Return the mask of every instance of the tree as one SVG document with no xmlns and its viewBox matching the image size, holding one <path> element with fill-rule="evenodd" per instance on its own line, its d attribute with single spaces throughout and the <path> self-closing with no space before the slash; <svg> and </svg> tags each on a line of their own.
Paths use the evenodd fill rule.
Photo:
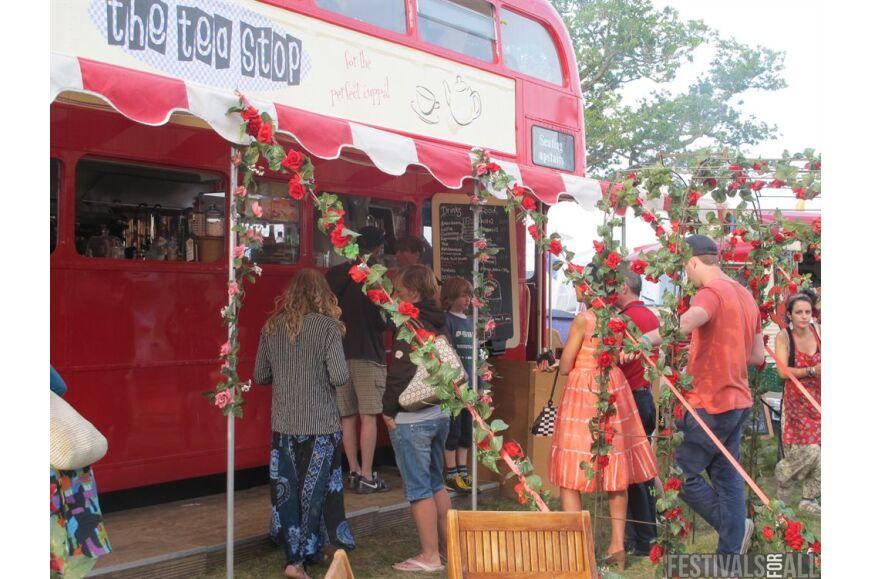
<svg viewBox="0 0 870 579">
<path fill-rule="evenodd" d="M 784 54 L 761 46 L 749 46 L 730 38 L 724 38 L 699 20 L 682 20 L 673 8 L 656 9 L 649 0 L 553 0 L 567 27 L 574 44 L 584 101 L 587 149 L 587 166 L 590 173 L 602 173 L 614 167 L 628 167 L 651 162 L 659 153 L 670 154 L 683 153 L 703 146 L 739 146 L 755 144 L 777 135 L 777 128 L 740 111 L 741 95 L 750 90 L 777 90 L 786 86 L 782 76 Z M 664 89 L 656 90 L 634 105 L 625 104 L 619 91 L 629 82 L 646 79 L 663 84 L 673 80 L 680 69 L 695 58 L 697 49 L 705 44 L 713 45 L 715 54 L 709 69 L 682 92 L 676 93 Z"/>
</svg>

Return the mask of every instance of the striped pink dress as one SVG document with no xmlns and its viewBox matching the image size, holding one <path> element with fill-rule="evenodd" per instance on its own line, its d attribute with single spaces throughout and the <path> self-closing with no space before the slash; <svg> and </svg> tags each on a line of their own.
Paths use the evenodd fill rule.
<svg viewBox="0 0 870 579">
<path fill-rule="evenodd" d="M 584 460 L 593 465 L 593 456 L 590 450 L 592 441 L 588 423 L 596 416 L 598 385 L 596 380 L 598 372 L 595 356 L 597 340 L 592 337 L 596 322 L 595 315 L 590 312 L 583 312 L 587 322 L 583 343 L 569 376 L 561 403 L 558 408 L 549 466 L 549 478 L 554 485 L 583 492 L 626 490 L 629 484 L 648 481 L 657 474 L 657 462 L 646 436 L 630 389 L 621 371 L 615 367 L 611 369 L 609 392 L 616 395 L 616 413 L 611 422 L 615 431 L 608 464 L 591 480 L 587 479 L 581 464 Z"/>
</svg>

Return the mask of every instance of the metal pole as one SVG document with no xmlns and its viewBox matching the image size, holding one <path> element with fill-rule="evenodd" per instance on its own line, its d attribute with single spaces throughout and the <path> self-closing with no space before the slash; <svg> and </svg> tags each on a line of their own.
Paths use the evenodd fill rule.
<svg viewBox="0 0 870 579">
<path fill-rule="evenodd" d="M 231 410 L 227 417 L 227 479 L 226 502 L 226 568 L 227 578 L 232 579 L 234 574 L 234 447 L 235 429 L 234 414 Z M 230 167 L 230 185 L 227 193 L 230 201 L 228 214 L 229 236 L 229 283 L 235 282 L 235 274 L 233 262 L 236 243 L 236 235 L 234 228 L 237 221 L 233 192 L 238 183 L 237 166 L 231 162 Z M 227 335 L 231 338 L 235 329 L 235 324 L 230 322 Z M 231 159 L 236 152 L 235 148 L 231 146 L 230 155 Z"/>
<path fill-rule="evenodd" d="M 543 351 L 543 286 L 544 282 L 543 267 L 543 253 L 539 248 L 537 242 L 535 245 L 535 253 L 534 258 L 536 262 L 536 268 L 535 266 L 537 280 L 536 303 L 536 308 L 537 314 L 536 318 L 537 342 L 537 354 L 540 355 Z"/>
<path fill-rule="evenodd" d="M 476 399 L 478 391 L 478 360 L 480 345 L 478 336 L 479 310 L 474 305 L 472 310 L 473 324 L 473 350 L 471 383 Z M 477 444 L 474 444 L 472 450 L 472 480 L 471 503 L 472 510 L 476 511 L 478 503 L 478 475 Z M 479 264 L 476 258 L 477 249 L 473 247 L 473 295 L 478 295 L 479 286 L 478 282 Z M 480 226 L 480 205 L 472 205 L 473 217 L 473 229 L 476 235 Z M 478 185 L 475 181 L 475 195 L 478 195 Z M 477 425 L 473 423 L 473 437 L 476 432 Z M 476 441 L 476 436 L 472 439 Z"/>
<path fill-rule="evenodd" d="M 623 248 L 626 248 L 627 242 L 627 215 L 622 219 L 621 238 L 621 244 Z"/>
</svg>

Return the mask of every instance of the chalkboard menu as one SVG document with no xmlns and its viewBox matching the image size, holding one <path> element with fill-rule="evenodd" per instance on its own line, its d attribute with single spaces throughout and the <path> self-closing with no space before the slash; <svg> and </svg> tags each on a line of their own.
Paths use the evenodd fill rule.
<svg viewBox="0 0 870 579">
<path fill-rule="evenodd" d="M 506 212 L 503 203 L 494 202 L 481 206 L 481 226 L 490 246 L 500 251 L 488 262 L 481 264 L 480 268 L 483 273 L 491 272 L 495 289 L 490 298 L 490 309 L 496 324 L 493 340 L 506 342 L 506 348 L 515 347 L 519 342 L 518 277 L 517 279 L 515 228 L 513 215 Z M 472 282 L 474 229 L 472 208 L 468 201 L 468 197 L 463 195 L 439 194 L 433 198 L 433 234 L 434 268 L 439 278 L 462 277 Z"/>
</svg>

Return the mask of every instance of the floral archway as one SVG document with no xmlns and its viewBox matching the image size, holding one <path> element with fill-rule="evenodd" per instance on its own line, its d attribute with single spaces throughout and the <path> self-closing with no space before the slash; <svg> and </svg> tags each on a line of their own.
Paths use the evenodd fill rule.
<svg viewBox="0 0 870 579">
<path fill-rule="evenodd" d="M 547 215 L 537 210 L 537 201 L 484 151 L 476 149 L 469 169 L 475 185 L 469 201 L 477 207 L 495 196 L 507 198 L 506 210 L 530 223 L 528 230 L 540 250 L 552 253 L 554 269 L 563 269 L 569 282 L 584 286 L 596 318 L 597 360 L 600 368 L 598 410 L 591 424 L 593 462 L 582 465 L 589 479 L 606 469 L 613 438 L 620 435 L 611 422 L 616 410 L 608 389 L 609 375 L 621 351 L 640 353 L 649 379 L 660 379 L 663 386 L 658 404 L 661 428 L 657 434 L 657 450 L 664 474 L 664 494 L 658 497 L 659 537 L 650 558 L 657 563 L 665 553 L 681 553 L 691 528 L 677 501 L 683 480 L 673 456 L 683 437 L 672 424 L 684 412 L 696 413 L 682 394 L 691 388 L 691 377 L 685 370 L 689 355 L 679 328 L 679 315 L 686 310 L 695 288 L 680 279 L 685 255 L 690 251 L 684 237 L 693 233 L 706 233 L 723 244 L 722 258 L 729 260 L 739 242 L 750 244 L 749 261 L 737 270 L 751 288 L 765 322 L 774 319 L 785 297 L 810 283 L 796 268 L 801 259 L 821 259 L 821 222 L 806 224 L 786 220 L 777 212 L 770 223 L 765 223 L 758 206 L 758 192 L 768 188 L 791 190 L 798 200 L 809 200 L 821 195 L 821 157 L 811 150 L 774 160 L 749 158 L 726 152 L 668 164 L 664 163 L 614 175 L 597 206 L 606 216 L 594 244 L 593 262 L 600 274 L 593 277 L 583 266 L 573 263 L 574 255 L 564 247 L 559 232 L 548 231 Z M 334 251 L 354 262 L 349 274 L 399 328 L 395 338 L 412 343 L 412 360 L 426 367 L 444 408 L 456 415 L 464 407 L 472 413 L 479 462 L 501 475 L 500 462 L 507 466 L 507 475 L 518 479 L 514 487 L 519 503 L 548 512 L 541 480 L 520 445 L 500 435 L 509 425 L 493 416 L 491 384 L 495 374 L 483 351 L 471 384 L 461 381 L 459 371 L 437 358 L 433 335 L 422 328 L 414 305 L 395 298 L 384 265 L 369 264 L 356 243 L 357 233 L 346 228 L 344 208 L 336 195 L 316 192 L 313 165 L 304 153 L 284 147 L 275 140 L 273 121 L 243 98 L 227 114 L 241 114 L 241 127 L 251 138 L 250 144 L 232 159 L 243 181 L 232 193 L 232 205 L 238 214 L 248 195 L 257 192 L 257 178 L 267 169 L 288 175 L 288 196 L 299 201 L 309 195 L 319 213 L 318 228 L 329 236 Z M 660 331 L 664 341 L 656 352 L 641 340 L 636 327 L 615 310 L 616 292 L 623 282 L 619 267 L 627 261 L 627 251 L 618 245 L 614 234 L 628 211 L 650 225 L 661 246 L 629 262 L 633 271 L 653 281 L 666 274 L 676 289 L 665 294 Z M 254 283 L 261 269 L 247 257 L 263 243 L 260 234 L 235 223 L 232 232 L 239 240 L 232 257 L 234 272 L 228 287 L 228 304 L 220 311 L 230 336 L 221 348 L 221 380 L 207 396 L 225 415 L 242 416 L 245 394 L 251 381 L 242 381 L 237 372 L 239 345 L 235 327 L 248 283 Z M 781 501 L 769 499 L 753 479 L 758 475 L 750 452 L 749 471 L 731 458 L 758 500 L 754 512 L 760 539 L 773 547 L 820 554 L 820 542 Z M 477 335 L 481 345 L 494 327 L 486 302 L 492 289 L 483 276 L 475 275 L 473 307 L 480 313 Z M 475 232 L 474 258 L 477 263 L 488 261 L 496 253 L 479 227 Z M 699 202 L 705 197 L 720 205 L 714 209 L 702 209 Z M 753 394 L 758 404 L 758 377 L 753 384 Z M 250 204 L 255 215 L 261 211 L 256 200 Z M 726 210 L 725 201 L 731 201 L 734 211 Z"/>
</svg>

